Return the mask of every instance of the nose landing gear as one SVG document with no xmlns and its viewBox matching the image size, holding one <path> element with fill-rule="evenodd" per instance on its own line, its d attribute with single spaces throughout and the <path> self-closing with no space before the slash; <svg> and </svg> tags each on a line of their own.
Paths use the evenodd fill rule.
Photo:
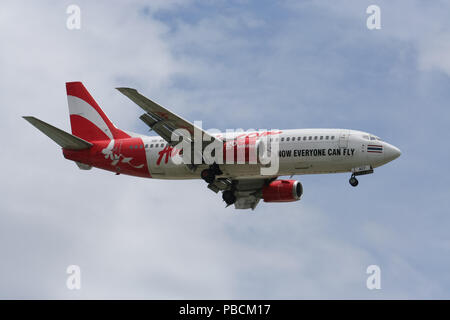
<svg viewBox="0 0 450 320">
<path fill-rule="evenodd" d="M 354 176 L 356 175 L 352 175 L 350 179 L 349 178 L 349 182 L 351 186 L 356 187 L 358 184 L 359 183 L 356 177 Z"/>
<path fill-rule="evenodd" d="M 349 180 L 349 182 L 351 186 L 355 187 L 358 185 L 358 181 L 356 177 L 357 176 L 371 174 L 374 172 L 373 167 L 370 165 L 365 165 L 363 166 L 362 166 L 354 168 L 351 169 L 352 174 Z"/>
</svg>

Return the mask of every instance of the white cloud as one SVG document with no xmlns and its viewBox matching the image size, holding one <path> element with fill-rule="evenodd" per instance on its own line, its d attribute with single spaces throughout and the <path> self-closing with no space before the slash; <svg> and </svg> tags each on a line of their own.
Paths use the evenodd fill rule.
<svg viewBox="0 0 450 320">
<path fill-rule="evenodd" d="M 288 37 L 273 32 L 274 38 L 262 44 L 243 35 L 244 31 L 271 28 L 269 22 L 248 11 L 234 17 L 219 15 L 205 18 L 196 23 L 179 22 L 175 30 L 151 14 L 160 10 L 168 12 L 189 6 L 190 2 L 152 2 L 147 13 L 141 1 L 124 4 L 80 2 L 82 13 L 82 30 L 70 31 L 65 28 L 65 4 L 12 2 L 1 4 L 0 28 L 4 46 L 0 52 L 0 101 L 3 113 L 0 119 L 3 146 L 0 229 L 0 249 L 2 256 L 0 267 L 0 297 L 17 298 L 284 298 L 406 297 L 410 291 L 426 298 L 441 291 L 432 285 L 424 294 L 419 291 L 428 278 L 401 257 L 387 266 L 387 270 L 403 270 L 403 276 L 412 275 L 417 278 L 406 290 L 397 286 L 379 293 L 369 292 L 365 287 L 367 265 L 385 260 L 373 247 L 389 248 L 389 240 L 398 241 L 394 233 L 388 231 L 384 242 L 372 235 L 379 234 L 379 226 L 367 227 L 367 238 L 353 230 L 364 224 L 356 214 L 340 216 L 343 210 L 324 211 L 325 202 L 345 199 L 345 205 L 354 210 L 360 210 L 352 195 L 337 193 L 332 184 L 320 185 L 320 196 L 315 208 L 310 200 L 315 186 L 310 184 L 305 200 L 293 204 L 260 204 L 255 214 L 224 209 L 219 196 L 209 191 L 201 181 L 158 181 L 119 176 L 97 170 L 81 171 L 71 162 L 64 160 L 58 147 L 23 120 L 20 116 L 30 114 L 68 130 L 68 120 L 64 81 L 82 80 L 105 111 L 118 126 L 128 129 L 136 127 L 140 110 L 112 89 L 119 85 L 136 86 L 146 94 L 188 114 L 200 112 L 210 119 L 220 117 L 220 121 L 236 120 L 236 112 L 244 118 L 257 112 L 256 124 L 268 114 L 280 113 L 274 108 L 298 87 L 286 88 L 288 84 L 299 82 L 316 94 L 314 88 L 328 78 L 337 77 L 337 70 L 312 65 L 308 57 L 315 52 L 302 51 L 302 69 L 316 79 L 297 76 L 296 69 L 290 70 L 291 60 L 297 53 Z M 66 266 L 78 263 L 82 269 L 82 291 L 73 293 L 65 288 Z M 259 46 L 274 50 L 272 64 L 268 65 Z M 175 81 L 188 78 L 199 88 L 190 90 Z M 430 55 L 424 67 L 439 64 L 439 56 Z M 230 56 L 231 60 L 213 57 L 218 52 Z M 254 104 L 246 110 L 242 108 L 243 101 Z M 283 69 L 275 78 L 270 78 L 278 67 Z M 199 50 L 198 54 L 191 54 L 192 47 Z M 261 95 L 260 84 L 268 95 Z M 226 107 L 229 115 L 219 114 Z"/>
<path fill-rule="evenodd" d="M 450 4 L 445 1 L 439 1 L 434 5 L 430 6 L 421 1 L 377 1 L 377 5 L 381 8 L 381 13 L 382 28 L 378 31 L 373 31 L 365 30 L 365 23 L 367 16 L 365 9 L 374 2 L 372 1 L 357 1 L 348 0 L 336 2 L 331 4 L 325 1 L 319 1 L 313 2 L 314 6 L 321 7 L 323 11 L 330 12 L 335 15 L 344 18 L 352 27 L 366 32 L 368 38 L 373 36 L 382 34 L 385 37 L 389 37 L 396 41 L 402 42 L 412 46 L 417 50 L 417 61 L 416 68 L 422 71 L 431 71 L 436 70 L 444 73 L 450 76 L 450 46 L 448 45 L 450 37 L 450 27 L 447 13 L 450 9 Z M 287 2 L 298 11 L 305 7 L 305 3 L 299 5 L 295 2 Z M 379 41 L 380 39 L 374 37 L 374 41 Z M 307 6 L 312 6 L 310 2 Z"/>
</svg>

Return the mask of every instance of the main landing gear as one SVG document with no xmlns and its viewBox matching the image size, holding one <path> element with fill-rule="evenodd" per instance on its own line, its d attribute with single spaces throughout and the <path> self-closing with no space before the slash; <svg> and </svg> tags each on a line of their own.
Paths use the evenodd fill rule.
<svg viewBox="0 0 450 320">
<path fill-rule="evenodd" d="M 207 169 L 202 170 L 201 174 L 201 178 L 207 182 L 208 184 L 213 183 L 216 177 L 216 175 L 220 175 L 223 174 L 219 167 L 216 163 L 214 163 Z"/>
<path fill-rule="evenodd" d="M 226 202 L 227 206 L 234 204 L 236 201 L 236 196 L 235 196 L 233 191 L 231 190 L 225 190 L 227 191 L 223 191 L 222 197 L 225 202 Z"/>
<path fill-rule="evenodd" d="M 351 177 L 349 180 L 350 185 L 354 187 L 356 187 L 358 184 L 359 183 L 357 179 L 353 173 Z"/>
<path fill-rule="evenodd" d="M 235 203 L 237 199 L 235 193 L 235 187 L 232 181 L 228 180 L 230 179 L 222 178 L 216 179 L 216 176 L 224 174 L 223 173 L 215 162 L 207 168 L 201 171 L 201 178 L 208 183 L 208 188 L 217 193 L 222 190 L 222 199 L 226 202 L 227 207 Z"/>
</svg>

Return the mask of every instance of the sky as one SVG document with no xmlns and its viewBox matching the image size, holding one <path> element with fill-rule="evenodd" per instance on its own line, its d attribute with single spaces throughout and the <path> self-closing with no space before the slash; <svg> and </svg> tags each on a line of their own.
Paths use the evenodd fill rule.
<svg viewBox="0 0 450 320">
<path fill-rule="evenodd" d="M 3 150 L 0 192 L 0 298 L 19 299 L 336 299 L 450 299 L 449 173 L 446 166 L 450 157 L 447 149 L 450 93 L 450 4 L 445 1 L 193 1 L 3 1 L 0 5 L 0 101 Z M 65 81 L 82 81 L 115 125 L 123 129 L 145 134 L 149 130 L 138 118 L 143 111 L 113 88 L 122 86 L 133 87 L 188 120 L 203 120 L 203 128 L 232 129 L 348 128 L 370 132 L 403 150 L 400 158 L 359 179 L 359 186 L 353 189 L 348 183 L 349 174 L 295 176 L 304 186 L 304 195 L 299 202 L 279 204 L 261 202 L 255 211 L 226 208 L 220 196 L 208 190 L 202 180 L 169 181 L 120 176 L 101 170 L 80 171 L 75 164 L 64 159 L 60 148 L 20 117 L 30 114 L 70 132 Z M 368 5 L 377 4 L 381 11 L 381 30 L 369 30 L 366 25 Z M 78 265 L 81 270 L 81 290 L 69 290 L 66 285 L 68 265 Z M 381 271 L 381 290 L 366 288 L 367 266 L 378 265 Z M 68 30 L 66 8 L 75 3 L 81 10 L 81 29 Z"/>
</svg>

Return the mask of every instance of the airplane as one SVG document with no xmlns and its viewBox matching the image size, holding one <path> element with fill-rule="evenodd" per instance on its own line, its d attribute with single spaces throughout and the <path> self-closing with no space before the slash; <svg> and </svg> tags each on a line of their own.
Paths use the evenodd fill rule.
<svg viewBox="0 0 450 320">
<path fill-rule="evenodd" d="M 300 200 L 303 194 L 303 187 L 300 181 L 290 179 L 295 175 L 350 172 L 349 184 L 355 188 L 358 184 L 357 176 L 374 173 L 374 169 L 397 158 L 402 154 L 399 149 L 374 135 L 363 131 L 344 129 L 300 129 L 251 131 L 213 134 L 186 120 L 142 95 L 135 88 L 116 88 L 145 111 L 139 118 L 160 136 L 148 136 L 119 129 L 112 123 L 81 82 L 67 82 L 66 86 L 71 128 L 71 134 L 55 127 L 33 116 L 22 117 L 50 138 L 61 147 L 64 157 L 75 162 L 80 169 L 88 170 L 94 167 L 122 174 L 155 179 L 203 179 L 207 184 L 208 188 L 217 193 L 221 192 L 227 207 L 233 204 L 236 209 L 254 209 L 261 199 L 265 202 L 290 202 Z M 212 142 L 219 146 L 223 146 L 224 162 L 207 160 L 202 154 Z M 252 149 L 265 155 L 267 160 L 269 156 L 277 163 L 276 170 L 262 175 L 262 170 L 268 167 L 267 161 L 251 161 Z M 236 161 L 236 154 L 244 155 L 243 161 Z M 200 133 L 200 144 L 195 141 L 195 133 Z M 184 149 L 180 147 L 180 139 L 184 139 L 183 146 L 194 147 Z M 179 159 L 184 155 L 188 156 L 188 162 Z M 281 179 L 282 176 L 290 176 L 289 179 Z M 173 136 L 178 136 L 178 140 L 174 142 Z"/>
</svg>

